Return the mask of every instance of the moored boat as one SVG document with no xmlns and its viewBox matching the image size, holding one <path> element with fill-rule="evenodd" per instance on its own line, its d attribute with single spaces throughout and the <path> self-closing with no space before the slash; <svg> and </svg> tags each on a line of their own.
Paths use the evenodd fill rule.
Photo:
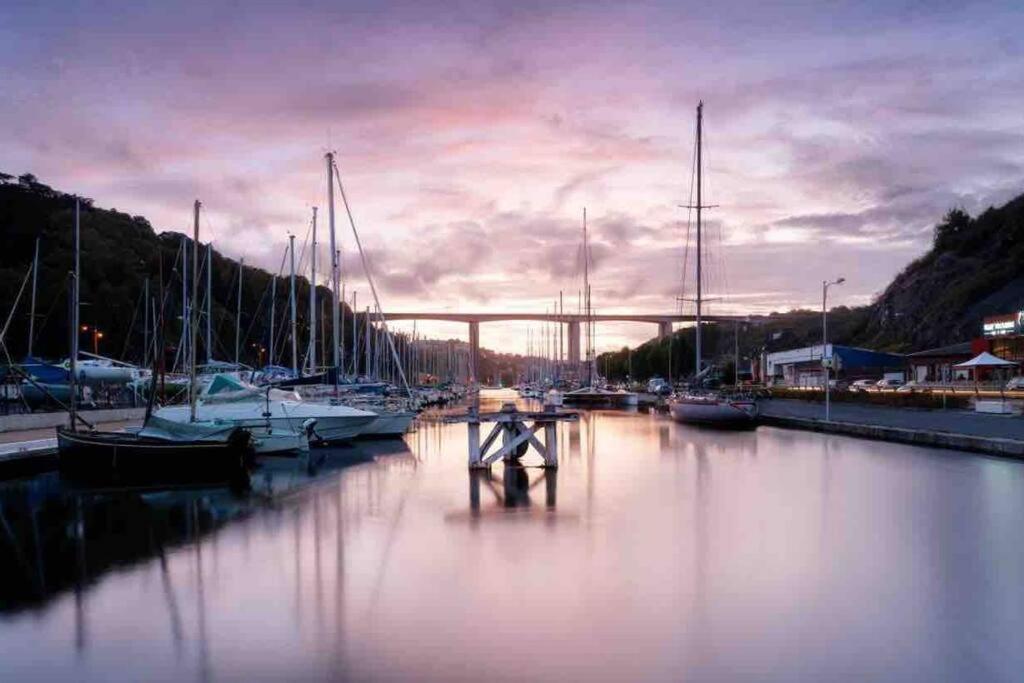
<svg viewBox="0 0 1024 683">
<path fill-rule="evenodd" d="M 200 440 L 164 439 L 123 432 L 76 431 L 60 426 L 57 430 L 58 460 L 61 472 L 90 478 L 116 476 L 127 478 L 147 478 L 151 477 L 188 479 L 198 474 L 207 478 L 230 478 L 243 472 L 251 460 L 250 435 L 243 429 L 233 429 L 221 440 Z"/>
<path fill-rule="evenodd" d="M 757 403 L 753 398 L 736 398 L 715 394 L 683 394 L 672 399 L 669 403 L 670 414 L 678 422 L 730 428 L 741 428 L 755 426 L 759 411 Z"/>
</svg>

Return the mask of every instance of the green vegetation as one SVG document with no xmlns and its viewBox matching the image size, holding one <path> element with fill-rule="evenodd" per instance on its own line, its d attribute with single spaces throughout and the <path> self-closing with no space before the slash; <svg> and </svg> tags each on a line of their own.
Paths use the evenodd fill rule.
<svg viewBox="0 0 1024 683">
<path fill-rule="evenodd" d="M 142 297 L 145 279 L 149 278 L 152 297 L 157 298 L 162 274 L 164 287 L 171 290 L 167 299 L 165 339 L 170 348 L 181 338 L 181 279 L 179 253 L 183 236 L 171 232 L 157 233 L 145 218 L 95 207 L 90 199 L 82 198 L 80 226 L 81 252 L 81 323 L 104 331 L 98 347 L 101 354 L 132 361 L 141 361 L 143 342 L 143 318 Z M 66 356 L 69 343 L 68 288 L 73 256 L 72 248 L 75 197 L 52 189 L 28 174 L 16 178 L 0 173 L 0 229 L 5 247 L 0 252 L 0 308 L 6 318 L 32 260 L 36 238 L 41 238 L 34 353 L 38 356 L 57 359 Z M 259 348 L 269 346 L 270 274 L 263 270 L 246 266 L 243 275 L 241 327 L 244 337 L 241 346 L 241 361 L 255 366 L 260 361 Z M 233 361 L 238 262 L 213 251 L 212 306 L 213 334 L 215 341 L 214 358 Z M 28 347 L 29 295 L 27 290 L 12 321 L 5 340 L 14 359 L 20 359 Z M 283 351 L 287 342 L 281 326 L 288 309 L 288 278 L 278 278 L 276 300 L 278 329 L 277 348 Z M 305 307 L 299 306 L 299 348 L 306 346 L 308 323 Z M 309 285 L 305 278 L 299 278 L 298 301 L 308 301 Z M 87 331 L 79 338 L 82 350 L 92 351 L 92 337 Z M 329 301 L 330 292 L 321 286 L 317 296 Z M 205 357 L 205 347 L 200 343 L 200 358 Z M 191 240 L 186 238 L 187 248 L 191 255 Z M 205 281 L 199 290 L 203 297 Z"/>
</svg>

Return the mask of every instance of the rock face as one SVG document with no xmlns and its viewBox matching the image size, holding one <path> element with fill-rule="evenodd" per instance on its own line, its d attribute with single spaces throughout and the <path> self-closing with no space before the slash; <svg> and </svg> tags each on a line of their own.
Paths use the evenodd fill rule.
<svg viewBox="0 0 1024 683">
<path fill-rule="evenodd" d="M 933 347 L 969 339 L 979 334 L 983 316 L 1013 312 L 1024 308 L 1024 194 L 999 208 L 991 208 L 974 218 L 957 209 L 950 211 L 936 227 L 933 248 L 902 271 L 869 308 L 867 323 L 853 342 L 866 346 L 903 351 Z"/>
</svg>

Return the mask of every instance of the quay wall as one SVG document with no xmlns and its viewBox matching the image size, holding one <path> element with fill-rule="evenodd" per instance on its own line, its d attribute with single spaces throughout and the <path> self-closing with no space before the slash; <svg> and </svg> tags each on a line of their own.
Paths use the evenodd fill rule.
<svg viewBox="0 0 1024 683">
<path fill-rule="evenodd" d="M 15 431 L 23 431 L 50 428 L 69 424 L 69 416 L 67 412 L 54 412 L 29 413 L 0 416 L 0 433 Z M 81 416 L 92 424 L 130 421 L 143 419 L 145 412 L 145 408 L 127 408 L 80 411 Z"/>
<path fill-rule="evenodd" d="M 909 428 L 838 421 L 827 421 L 803 417 L 768 415 L 761 414 L 761 423 L 772 426 L 846 435 L 877 440 L 933 447 L 954 449 L 1020 459 L 1024 459 L 1024 440 Z"/>
</svg>

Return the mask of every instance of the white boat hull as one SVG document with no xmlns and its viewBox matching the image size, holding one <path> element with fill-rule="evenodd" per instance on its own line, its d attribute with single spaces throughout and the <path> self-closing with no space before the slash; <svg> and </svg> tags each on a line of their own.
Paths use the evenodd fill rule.
<svg viewBox="0 0 1024 683">
<path fill-rule="evenodd" d="M 362 437 L 398 437 L 407 433 L 410 429 L 416 413 L 408 411 L 400 412 L 380 412 L 374 421 L 364 428 L 360 435 Z"/>
<path fill-rule="evenodd" d="M 679 422 L 713 426 L 734 427 L 749 426 L 754 424 L 758 415 L 758 407 L 755 401 L 748 400 L 710 399 L 681 399 L 670 403 L 670 411 L 673 418 Z"/>
<path fill-rule="evenodd" d="M 309 440 L 316 442 L 330 442 L 351 440 L 357 436 L 378 417 L 374 413 L 341 406 L 330 406 L 300 402 L 270 401 L 270 417 L 264 416 L 266 405 L 262 402 L 245 402 L 204 405 L 197 406 L 197 419 L 204 421 L 218 421 L 252 429 L 265 429 L 268 425 L 274 431 L 304 434 L 307 420 L 316 420 Z M 188 422 L 189 406 L 171 406 L 156 411 L 156 416 L 178 422 Z"/>
<path fill-rule="evenodd" d="M 137 432 L 144 436 L 170 439 L 209 440 L 214 441 L 223 440 L 235 427 L 244 427 L 251 435 L 250 443 L 255 453 L 264 455 L 271 454 L 304 452 L 309 450 L 309 438 L 301 425 L 298 431 L 287 428 L 268 426 L 265 420 L 257 425 L 241 425 L 236 422 L 219 420 L 190 422 L 179 422 L 154 414 L 144 428 Z"/>
</svg>

